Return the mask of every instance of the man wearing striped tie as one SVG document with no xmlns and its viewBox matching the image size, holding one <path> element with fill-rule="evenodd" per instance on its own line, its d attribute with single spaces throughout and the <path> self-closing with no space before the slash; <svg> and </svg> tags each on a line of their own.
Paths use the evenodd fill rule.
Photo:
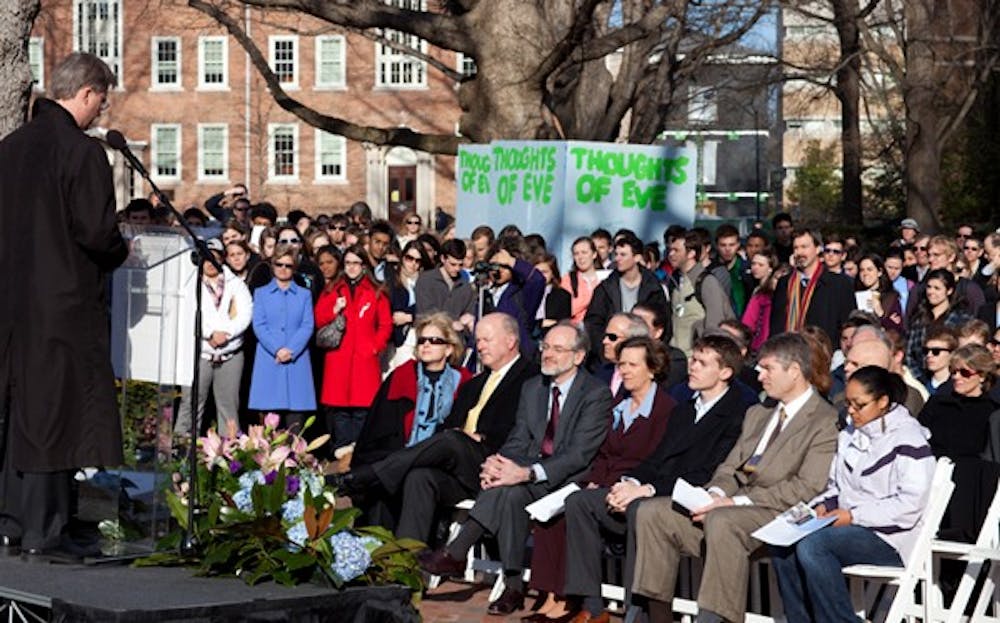
<svg viewBox="0 0 1000 623">
<path fill-rule="evenodd" d="M 476 326 L 476 347 L 484 372 L 460 386 L 450 413 L 436 433 L 428 439 L 411 447 L 400 450 L 382 460 L 347 473 L 327 477 L 341 492 L 371 502 L 378 498 L 397 510 L 398 524 L 387 528 L 394 529 L 397 536 L 427 542 L 430 537 L 437 507 L 476 497 L 480 487 L 480 464 L 503 445 L 516 420 L 516 409 L 523 383 L 538 373 L 538 367 L 519 354 L 518 321 L 505 313 L 492 313 L 483 317 Z"/>
<path fill-rule="evenodd" d="M 671 606 L 680 556 L 706 557 L 697 601 L 700 609 L 699 621 L 743 621 L 751 554 L 763 545 L 749 534 L 798 502 L 811 499 L 824 488 L 837 443 L 836 410 L 818 395 L 809 382 L 812 363 L 809 345 L 799 334 L 787 333 L 774 336 L 763 345 L 759 357 L 759 378 L 766 392 L 778 404 L 771 406 L 753 406 L 747 411 L 739 440 L 706 486 L 715 501 L 689 515 L 673 510 L 671 497 L 649 499 L 640 505 L 636 514 L 636 558 L 632 593 L 647 598 L 650 623 L 673 620 Z"/>
</svg>

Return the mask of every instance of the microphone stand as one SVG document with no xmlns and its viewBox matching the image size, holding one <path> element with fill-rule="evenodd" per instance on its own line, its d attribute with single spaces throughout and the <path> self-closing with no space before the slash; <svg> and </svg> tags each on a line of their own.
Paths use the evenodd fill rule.
<svg viewBox="0 0 1000 623">
<path fill-rule="evenodd" d="M 107 141 L 109 145 L 119 151 L 149 185 L 161 204 L 168 208 L 191 239 L 198 259 L 197 266 L 195 298 L 193 378 L 190 395 L 191 422 L 189 431 L 190 441 L 187 451 L 187 460 L 189 472 L 189 489 L 187 497 L 187 525 L 179 546 L 180 554 L 187 555 L 194 553 L 197 547 L 197 539 L 194 532 L 195 510 L 195 503 L 197 499 L 197 459 L 196 444 L 199 420 L 197 411 L 201 360 L 202 320 L 202 295 L 204 268 L 204 263 L 208 262 L 222 274 L 224 269 L 208 247 L 206 242 L 198 237 L 169 199 L 154 182 L 146 169 L 131 151 L 120 132 L 112 130 L 107 133 Z"/>
</svg>

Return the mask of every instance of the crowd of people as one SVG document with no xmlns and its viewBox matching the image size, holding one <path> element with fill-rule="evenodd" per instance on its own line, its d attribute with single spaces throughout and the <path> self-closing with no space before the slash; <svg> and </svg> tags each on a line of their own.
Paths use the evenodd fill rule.
<svg viewBox="0 0 1000 623">
<path fill-rule="evenodd" d="M 430 232 L 417 212 L 406 211 L 398 231 L 359 201 L 343 214 L 311 216 L 295 211 L 280 225 L 273 205 L 251 202 L 242 186 L 208 199 L 204 208 L 223 228 L 208 245 L 224 267 L 221 273 L 205 266 L 200 418 L 211 385 L 221 430 L 230 432 L 266 412 L 279 412 L 289 426 L 301 426 L 305 414 L 318 411 L 336 447 L 350 454 L 349 470 L 329 477 L 369 519 L 430 546 L 420 560 L 425 570 L 442 576 L 463 573 L 469 548 L 486 535 L 496 539 L 507 583 L 489 613 L 507 615 L 524 607 L 523 570 L 531 566 L 530 587 L 544 597 L 525 621 L 608 621 L 600 591 L 604 547 L 620 548 L 631 605 L 654 621 L 668 621 L 681 556 L 705 557 L 698 603 L 705 617 L 742 621 L 751 554 L 763 545 L 749 534 L 800 501 L 837 520 L 793 547 L 770 549 L 788 620 L 851 620 L 854 614 L 839 568 L 855 563 L 904 564 L 921 519 L 937 456 L 955 460 L 956 494 L 941 535 L 974 541 L 996 485 L 1000 455 L 1000 390 L 993 389 L 1000 359 L 1000 232 L 981 236 L 964 224 L 953 236 L 921 234 L 915 220 L 903 220 L 898 239 L 877 254 L 851 238 L 795 226 L 787 213 L 743 237 L 731 224 L 709 230 L 670 225 L 660 241 L 642 241 L 632 231 L 597 231 L 573 241 L 565 267 L 537 234 L 478 226 L 467 240 Z M 523 507 L 570 482 L 581 485 L 552 522 L 531 522 Z M 714 502 L 688 515 L 672 504 L 671 493 L 678 479 L 708 489 Z M 463 498 L 476 501 L 457 536 L 445 544 L 439 522 Z M 137 199 L 122 214 L 133 226 L 157 222 L 157 207 Z M 210 216 L 193 207 L 183 215 L 194 225 L 205 225 Z M 187 430 L 191 410 L 182 407 L 176 430 Z M 529 533 L 534 535 L 531 560 L 523 557 Z"/>
</svg>

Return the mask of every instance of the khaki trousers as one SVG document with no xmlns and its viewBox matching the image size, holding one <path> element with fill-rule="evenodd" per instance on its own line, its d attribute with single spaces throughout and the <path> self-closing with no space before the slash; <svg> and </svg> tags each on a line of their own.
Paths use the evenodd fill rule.
<svg viewBox="0 0 1000 623">
<path fill-rule="evenodd" d="M 719 508 L 709 512 L 703 526 L 692 522 L 688 516 L 673 510 L 671 497 L 644 500 L 639 506 L 636 515 L 636 559 L 632 589 L 634 593 L 669 603 L 673 600 L 680 558 L 684 556 L 704 558 L 703 572 L 697 600 L 700 609 L 712 611 L 729 621 L 744 621 L 751 554 L 764 545 L 749 534 L 777 516 L 776 511 L 750 506 L 736 506 Z"/>
</svg>

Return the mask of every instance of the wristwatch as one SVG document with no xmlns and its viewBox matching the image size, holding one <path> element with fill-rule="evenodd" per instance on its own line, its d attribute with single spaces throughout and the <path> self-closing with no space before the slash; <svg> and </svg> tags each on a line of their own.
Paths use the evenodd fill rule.
<svg viewBox="0 0 1000 623">
<path fill-rule="evenodd" d="M 535 470 L 534 470 L 532 466 L 527 467 L 529 471 L 528 482 L 531 483 L 536 483 L 537 481 L 537 474 Z"/>
</svg>

